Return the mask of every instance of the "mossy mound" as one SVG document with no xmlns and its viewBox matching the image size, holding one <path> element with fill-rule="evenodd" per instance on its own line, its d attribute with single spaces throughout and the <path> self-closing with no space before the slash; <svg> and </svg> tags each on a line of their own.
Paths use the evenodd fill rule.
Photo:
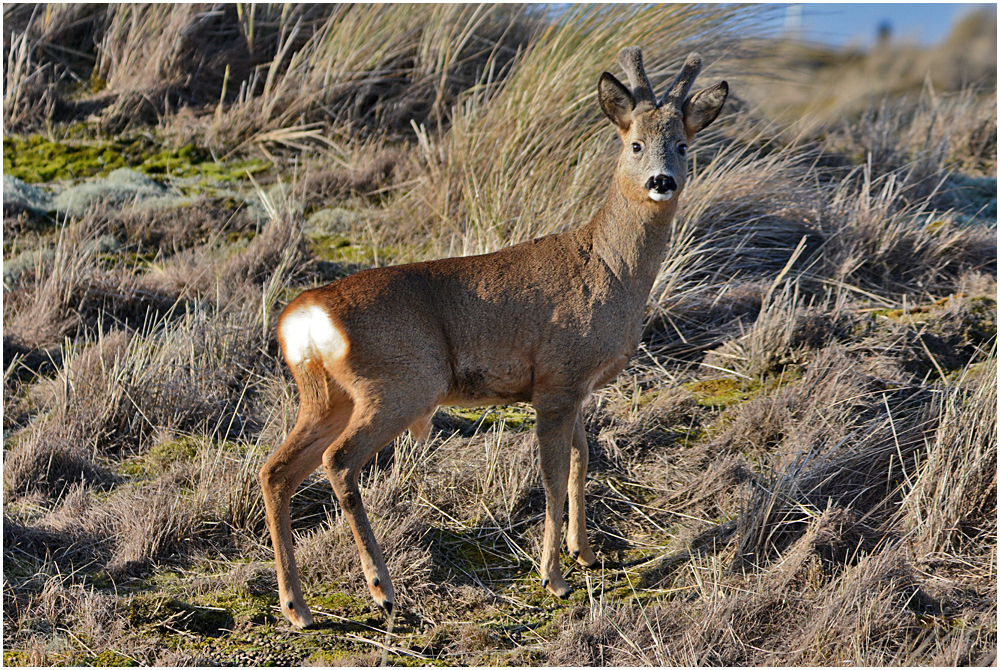
<svg viewBox="0 0 1000 670">
<path fill-rule="evenodd" d="M 510 405 L 481 408 L 472 408 L 452 407 L 448 408 L 448 412 L 464 421 L 468 431 L 473 432 L 480 430 L 491 430 L 500 428 L 512 432 L 524 432 L 533 428 L 535 421 L 535 411 L 530 405 L 520 403 Z"/>
<path fill-rule="evenodd" d="M 199 177 L 209 181 L 236 181 L 246 179 L 248 173 L 255 175 L 272 168 L 271 162 L 258 159 L 238 159 L 226 162 L 217 161 L 208 150 L 191 144 L 175 149 L 158 147 L 154 140 L 144 134 L 134 138 L 123 137 L 110 141 L 84 142 L 64 142 L 54 141 L 40 135 L 34 135 L 24 138 L 7 136 L 3 140 L 3 173 L 29 183 L 75 180 L 108 175 L 117 169 L 128 167 L 144 174 L 160 177 L 185 178 Z"/>
<path fill-rule="evenodd" d="M 740 380 L 729 378 L 716 378 L 689 383 L 684 387 L 695 395 L 699 404 L 707 407 L 724 408 L 730 405 L 747 401 L 759 390 L 760 385 L 754 381 Z"/>
<path fill-rule="evenodd" d="M 190 461 L 197 455 L 200 445 L 198 441 L 192 438 L 182 437 L 178 439 L 162 442 L 155 445 L 144 455 L 134 457 L 124 462 L 121 467 L 122 473 L 133 477 L 148 478 L 153 477 L 165 471 L 175 463 Z"/>
<path fill-rule="evenodd" d="M 111 650 L 105 650 L 92 657 L 84 657 L 83 664 L 95 667 L 138 667 L 140 664 L 134 659 Z"/>
<path fill-rule="evenodd" d="M 233 614 L 226 608 L 206 607 L 189 604 L 164 594 L 145 593 L 133 596 L 128 605 L 128 620 L 133 627 L 153 626 L 158 627 L 169 625 L 168 631 L 177 629 L 212 637 L 216 637 L 232 629 L 234 622 Z"/>
<path fill-rule="evenodd" d="M 100 174 L 106 174 L 115 169 L 128 166 L 128 145 L 118 142 L 105 142 L 93 144 L 67 144 L 50 140 L 40 135 L 34 135 L 26 138 L 8 137 L 3 138 L 3 164 L 4 174 L 14 176 L 28 183 L 40 183 L 61 180 L 81 179 Z"/>
</svg>

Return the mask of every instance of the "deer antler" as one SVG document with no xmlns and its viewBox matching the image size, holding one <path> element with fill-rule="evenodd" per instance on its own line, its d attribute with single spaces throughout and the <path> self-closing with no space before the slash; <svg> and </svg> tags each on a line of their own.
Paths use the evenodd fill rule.
<svg viewBox="0 0 1000 670">
<path fill-rule="evenodd" d="M 642 59 L 641 47 L 625 47 L 618 54 L 618 63 L 626 73 L 636 105 L 636 111 L 647 111 L 639 108 L 648 106 L 652 108 L 656 107 L 655 95 L 649 80 L 645 72 Z"/>
<path fill-rule="evenodd" d="M 700 72 L 703 64 L 700 55 L 696 53 L 690 53 L 687 57 L 680 72 L 663 97 L 660 102 L 661 106 L 669 103 L 679 109 L 681 108 L 696 78 Z"/>
</svg>

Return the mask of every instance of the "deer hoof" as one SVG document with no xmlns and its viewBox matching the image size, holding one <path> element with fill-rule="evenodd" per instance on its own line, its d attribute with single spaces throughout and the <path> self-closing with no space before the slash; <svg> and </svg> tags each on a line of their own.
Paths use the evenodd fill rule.
<svg viewBox="0 0 1000 670">
<path fill-rule="evenodd" d="M 388 578 L 384 579 L 378 577 L 374 577 L 369 580 L 369 591 L 377 607 L 384 610 L 388 613 L 391 613 L 393 605 L 394 593 L 391 582 Z"/>
<path fill-rule="evenodd" d="M 314 624 L 313 618 L 307 606 L 303 605 L 296 606 L 292 600 L 285 603 L 284 613 L 295 628 L 303 629 L 308 628 Z"/>
<path fill-rule="evenodd" d="M 600 564 L 594 552 L 588 548 L 581 550 L 576 550 L 571 553 L 573 557 L 579 565 L 591 569 L 598 567 Z"/>
<path fill-rule="evenodd" d="M 542 586 L 552 594 L 560 598 L 567 598 L 572 593 L 573 589 L 566 584 L 564 580 L 560 577 L 559 579 L 542 579 Z"/>
</svg>

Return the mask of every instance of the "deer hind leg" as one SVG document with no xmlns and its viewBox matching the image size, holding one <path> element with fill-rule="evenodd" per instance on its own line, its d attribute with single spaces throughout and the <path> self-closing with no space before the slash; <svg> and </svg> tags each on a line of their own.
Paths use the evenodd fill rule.
<svg viewBox="0 0 1000 670">
<path fill-rule="evenodd" d="M 335 444 L 327 449 L 322 458 L 323 464 L 333 489 L 354 535 L 367 585 L 372 596 L 378 606 L 391 613 L 394 600 L 394 592 L 390 577 L 361 498 L 358 482 L 361 468 L 376 452 L 435 408 L 419 405 L 413 398 L 359 397 L 355 398 L 355 408 L 348 425 Z"/>
<path fill-rule="evenodd" d="M 539 444 L 539 459 L 546 499 L 546 508 L 542 559 L 540 570 L 543 586 L 557 597 L 566 598 L 572 591 L 562 576 L 559 564 L 560 538 L 563 513 L 566 498 L 571 459 L 571 451 L 580 403 L 559 398 L 536 398 L 534 402 L 537 414 L 536 430 Z"/>
<path fill-rule="evenodd" d="M 569 519 L 567 531 L 567 547 L 578 563 L 586 567 L 596 567 L 597 558 L 590 546 L 587 535 L 586 524 L 585 493 L 584 489 L 589 453 L 588 445 L 582 417 L 582 412 L 578 412 L 574 432 L 570 457 L 568 506 L 569 510 Z"/>
<path fill-rule="evenodd" d="M 313 624 L 312 616 L 303 598 L 294 553 L 289 511 L 290 498 L 301 482 L 321 464 L 324 451 L 336 440 L 347 424 L 354 404 L 346 394 L 331 382 L 327 394 L 311 393 L 309 387 L 300 383 L 301 404 L 296 424 L 283 443 L 264 464 L 259 474 L 265 504 L 266 518 L 274 549 L 281 608 L 294 626 L 302 628 Z"/>
</svg>

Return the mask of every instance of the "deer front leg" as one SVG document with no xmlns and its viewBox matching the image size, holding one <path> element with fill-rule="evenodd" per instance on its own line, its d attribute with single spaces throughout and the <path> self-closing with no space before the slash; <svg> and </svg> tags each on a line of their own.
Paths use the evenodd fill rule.
<svg viewBox="0 0 1000 670">
<path fill-rule="evenodd" d="M 560 536 L 570 468 L 570 457 L 579 403 L 558 398 L 536 398 L 534 402 L 537 414 L 536 430 L 539 444 L 539 459 L 546 499 L 546 507 L 542 557 L 540 572 L 543 586 L 555 595 L 564 599 L 573 591 L 562 577 L 559 564 Z"/>
<path fill-rule="evenodd" d="M 581 412 L 578 411 L 572 443 L 570 458 L 569 483 L 569 520 L 567 534 L 567 547 L 578 563 L 586 567 L 596 567 L 597 558 L 591 548 L 587 537 L 585 499 L 585 478 L 588 464 L 589 450 Z"/>
</svg>

